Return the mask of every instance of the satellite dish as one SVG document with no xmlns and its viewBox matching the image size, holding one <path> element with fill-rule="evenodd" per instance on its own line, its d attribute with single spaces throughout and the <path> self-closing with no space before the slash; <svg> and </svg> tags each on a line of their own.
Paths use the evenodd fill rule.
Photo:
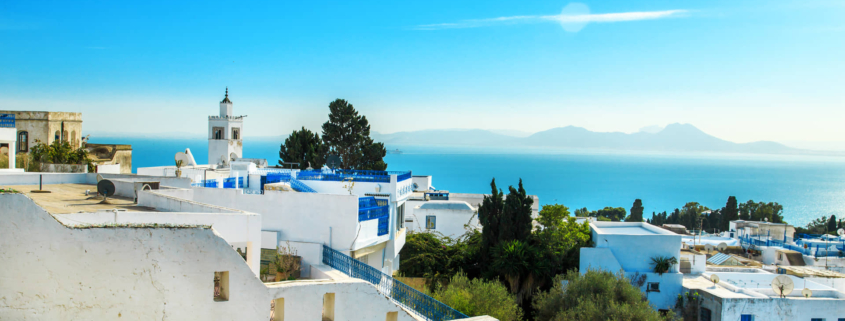
<svg viewBox="0 0 845 321">
<path fill-rule="evenodd" d="M 181 159 L 183 167 L 185 165 L 191 164 L 190 163 L 190 157 L 185 153 L 181 152 L 177 152 L 175 155 L 175 161 L 180 161 Z"/>
<path fill-rule="evenodd" d="M 837 230 L 837 234 L 840 236 L 845 236 L 845 229 L 841 229 L 841 228 Z"/>
<path fill-rule="evenodd" d="M 99 182 L 103 180 L 104 179 L 102 175 L 101 174 L 97 174 L 96 178 L 97 180 L 97 182 Z"/>
<path fill-rule="evenodd" d="M 728 246 L 725 242 L 722 242 L 717 245 L 717 249 L 720 251 L 722 251 L 726 250 Z"/>
<path fill-rule="evenodd" d="M 341 163 L 339 155 L 328 155 L 326 164 L 329 168 L 334 169 L 339 168 Z"/>
<path fill-rule="evenodd" d="M 706 244 L 705 246 L 705 250 L 709 252 L 713 250 L 714 248 L 714 246 L 710 244 Z"/>
<path fill-rule="evenodd" d="M 106 203 L 109 196 L 113 196 L 115 192 L 115 185 L 110 180 L 102 179 L 104 180 L 100 180 L 97 184 L 97 188 L 98 194 L 103 195 L 104 197 L 102 202 L 100 203 Z"/>
<path fill-rule="evenodd" d="M 715 274 L 714 274 L 710 276 L 710 280 L 714 283 L 714 286 L 720 282 L 720 278 Z"/>
<path fill-rule="evenodd" d="M 785 275 L 779 275 L 773 279 L 771 284 L 774 291 L 777 294 L 782 298 L 786 296 L 792 292 L 794 288 L 794 284 L 791 278 Z"/>
<path fill-rule="evenodd" d="M 812 291 L 808 288 L 804 288 L 801 293 L 806 298 L 810 298 L 812 295 Z"/>
</svg>

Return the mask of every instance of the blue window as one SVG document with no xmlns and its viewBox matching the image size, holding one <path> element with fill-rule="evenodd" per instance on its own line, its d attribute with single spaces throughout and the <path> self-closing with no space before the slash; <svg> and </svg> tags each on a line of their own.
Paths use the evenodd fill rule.
<svg viewBox="0 0 845 321">
<path fill-rule="evenodd" d="M 741 316 L 741 321 L 754 321 L 754 316 L 752 315 L 748 315 L 744 314 L 742 315 Z"/>
<path fill-rule="evenodd" d="M 436 216 L 434 216 L 428 215 L 430 216 L 426 216 L 426 229 L 436 229 Z"/>
</svg>

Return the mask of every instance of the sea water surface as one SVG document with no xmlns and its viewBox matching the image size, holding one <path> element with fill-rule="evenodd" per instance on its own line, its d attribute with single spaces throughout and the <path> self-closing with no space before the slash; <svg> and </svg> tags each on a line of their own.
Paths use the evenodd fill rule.
<svg viewBox="0 0 845 321">
<path fill-rule="evenodd" d="M 663 153 L 544 149 L 511 149 L 417 146 L 387 146 L 388 150 L 400 149 L 402 154 L 388 154 L 385 158 L 389 170 L 412 170 L 414 175 L 432 175 L 434 187 L 455 192 L 476 193 L 490 193 L 490 181 L 495 178 L 498 187 L 506 191 L 509 185 L 516 186 L 521 178 L 528 193 L 538 195 L 541 204 L 561 203 L 573 209 L 585 207 L 592 210 L 608 206 L 630 208 L 635 198 L 642 198 L 647 218 L 654 212 L 671 211 L 693 200 L 714 209 L 724 207 L 728 196 L 736 196 L 741 203 L 749 200 L 781 203 L 784 207 L 784 215 L 787 222 L 801 227 L 816 218 L 833 214 L 841 219 L 845 214 L 845 158 L 839 157 L 681 153 Z M 133 145 L 133 171 L 139 167 L 173 165 L 175 153 L 190 148 L 198 163 L 207 163 L 207 139 L 160 139 L 116 137 L 112 138 L 92 138 L 91 143 L 117 143 Z M 271 165 L 277 163 L 280 142 L 245 138 L 243 155 L 248 158 L 266 158 Z"/>
</svg>

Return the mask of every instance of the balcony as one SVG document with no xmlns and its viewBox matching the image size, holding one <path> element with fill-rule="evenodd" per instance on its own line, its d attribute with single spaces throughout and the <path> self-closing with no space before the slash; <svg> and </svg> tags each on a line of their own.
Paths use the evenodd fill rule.
<svg viewBox="0 0 845 321">
<path fill-rule="evenodd" d="M 389 204 L 388 200 L 382 199 L 377 199 L 373 197 L 363 197 L 359 199 L 358 221 L 362 222 L 370 220 L 378 219 L 378 227 L 377 236 L 380 236 L 388 234 L 389 222 Z"/>
</svg>

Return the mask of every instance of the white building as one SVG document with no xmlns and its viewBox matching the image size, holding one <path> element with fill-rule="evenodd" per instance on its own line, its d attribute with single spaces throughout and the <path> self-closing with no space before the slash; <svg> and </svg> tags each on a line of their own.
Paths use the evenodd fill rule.
<svg viewBox="0 0 845 321">
<path fill-rule="evenodd" d="M 21 172 L 24 170 L 15 170 L 16 158 L 16 151 L 18 150 L 16 143 L 17 138 L 15 124 L 15 114 L 0 114 L 0 153 L 4 153 L 8 160 L 8 169 L 4 169 L 0 168 L 0 172 Z"/>
<path fill-rule="evenodd" d="M 779 274 L 774 274 L 758 269 L 737 269 L 743 272 L 707 272 L 699 276 L 691 276 L 683 280 L 684 291 L 698 293 L 701 298 L 698 320 L 718 321 L 723 320 L 748 320 L 752 321 L 773 320 L 840 320 L 845 317 L 845 294 L 830 287 L 794 276 L 787 275 L 792 281 L 794 289 L 782 299 L 775 291 L 771 283 Z M 720 281 L 715 285 L 711 280 L 711 275 L 717 275 Z M 812 292 L 811 297 L 805 297 L 802 292 L 806 288 Z"/>
<path fill-rule="evenodd" d="M 652 259 L 660 257 L 673 258 L 677 261 L 681 262 L 681 236 L 672 232 L 647 223 L 633 222 L 600 222 L 590 222 L 592 237 L 595 247 L 581 247 L 579 270 L 584 273 L 591 269 L 596 270 L 604 270 L 615 273 L 623 270 L 628 277 L 637 274 L 646 276 L 646 280 L 641 290 L 646 293 L 647 298 L 655 309 L 662 310 L 669 310 L 673 308 L 676 302 L 677 296 L 681 291 L 683 275 L 679 272 L 679 264 L 675 264 L 666 272 L 662 274 L 655 273 Z"/>
<path fill-rule="evenodd" d="M 412 215 L 405 218 L 406 224 L 410 230 L 418 232 L 435 232 L 447 236 L 455 238 L 461 236 L 471 229 L 481 229 L 477 214 L 477 210 L 464 201 L 429 201 L 415 207 Z"/>
<path fill-rule="evenodd" d="M 233 103 L 228 97 L 228 89 L 227 87 L 225 97 L 220 103 L 219 116 L 209 116 L 208 121 L 208 163 L 223 166 L 227 166 L 231 161 L 243 157 L 243 144 L 242 137 L 243 119 L 247 116 L 234 116 L 233 111 Z"/>
<path fill-rule="evenodd" d="M 349 195 L 291 192 L 261 195 L 243 194 L 244 189 L 190 188 L 189 179 L 102 174 L 115 184 L 116 192 L 108 204 L 100 204 L 101 197 L 85 197 L 85 190 L 96 190 L 97 174 L 30 173 L 0 175 L 0 186 L 28 192 L 42 177 L 49 194 L 0 193 L 0 233 L 3 237 L 0 259 L 4 263 L 0 273 L 0 319 L 21 320 L 79 319 L 84 320 L 138 319 L 215 320 L 424 320 L 422 306 L 443 311 L 450 309 L 440 303 L 435 307 L 421 295 L 404 298 L 402 294 L 413 290 L 376 271 L 350 278 L 343 273 L 372 269 L 354 264 L 355 260 L 323 244 L 331 244 L 347 253 L 348 246 L 358 251 L 386 242 L 380 232 L 369 232 L 370 222 L 359 222 L 359 196 Z M 303 258 L 316 255 L 317 262 L 306 268 L 311 279 L 262 284 L 257 275 L 257 255 L 265 240 L 278 241 L 259 231 L 268 225 L 277 227 L 282 238 L 310 238 L 318 243 L 298 242 L 297 247 Z M 321 264 L 327 251 L 336 259 L 347 259 L 345 272 Z M 196 201 L 202 199 L 215 199 L 219 203 L 232 202 L 242 209 L 245 203 L 266 213 L 260 213 Z M 387 186 L 405 186 L 406 179 L 399 180 L 393 173 Z M 144 190 L 149 184 L 161 189 Z M 485 317 L 471 320 L 496 320 Z M 381 245 L 382 252 L 391 246 Z M 355 184 L 364 189 L 368 184 Z M 282 204 L 287 207 L 268 208 Z"/>
</svg>

